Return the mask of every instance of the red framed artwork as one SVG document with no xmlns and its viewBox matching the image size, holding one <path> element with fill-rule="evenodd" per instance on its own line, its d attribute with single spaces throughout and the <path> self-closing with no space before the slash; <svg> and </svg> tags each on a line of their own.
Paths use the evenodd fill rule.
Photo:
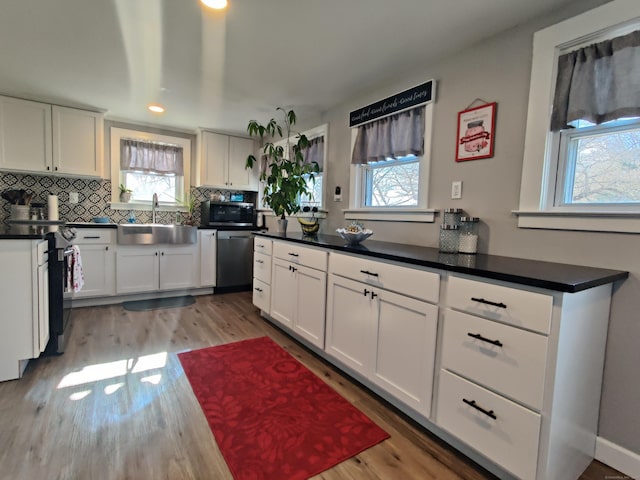
<svg viewBox="0 0 640 480">
<path fill-rule="evenodd" d="M 492 157 L 494 153 L 495 127 L 495 123 L 497 103 L 493 102 L 465 110 L 458 113 L 456 157 L 457 162 L 488 158 Z"/>
</svg>

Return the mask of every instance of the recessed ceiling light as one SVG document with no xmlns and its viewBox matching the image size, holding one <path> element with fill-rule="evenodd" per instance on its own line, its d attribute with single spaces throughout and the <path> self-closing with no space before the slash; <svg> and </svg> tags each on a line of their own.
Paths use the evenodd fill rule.
<svg viewBox="0 0 640 480">
<path fill-rule="evenodd" d="M 227 5 L 227 0 L 200 0 L 202 4 L 210 8 L 217 9 L 224 9 Z"/>
<path fill-rule="evenodd" d="M 148 108 L 151 112 L 158 113 L 163 113 L 165 112 L 165 108 L 162 106 L 158 104 L 150 104 L 148 107 Z"/>
</svg>

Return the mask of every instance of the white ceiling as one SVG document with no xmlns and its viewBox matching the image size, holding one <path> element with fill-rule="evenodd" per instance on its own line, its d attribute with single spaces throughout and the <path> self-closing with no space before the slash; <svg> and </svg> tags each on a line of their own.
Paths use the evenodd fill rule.
<svg viewBox="0 0 640 480">
<path fill-rule="evenodd" d="M 401 72 L 413 69 L 425 70 L 429 62 L 564 5 L 571 0 L 233 0 L 225 13 L 202 11 L 197 0 L 0 0 L 0 93 L 67 105 L 104 109 L 108 118 L 193 130 L 200 126 L 230 132 L 243 132 L 249 119 L 267 120 L 278 106 L 293 107 L 301 118 L 321 113 L 363 90 L 402 76 Z M 147 112 L 146 104 L 160 101 L 168 110 L 162 117 Z"/>
</svg>

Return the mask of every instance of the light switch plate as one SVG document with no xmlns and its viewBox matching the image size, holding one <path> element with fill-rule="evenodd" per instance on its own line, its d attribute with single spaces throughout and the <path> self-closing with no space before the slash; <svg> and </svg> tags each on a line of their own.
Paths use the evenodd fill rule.
<svg viewBox="0 0 640 480">
<path fill-rule="evenodd" d="M 454 199 L 461 199 L 462 197 L 462 181 L 454 181 L 452 182 L 451 193 L 451 198 Z"/>
</svg>

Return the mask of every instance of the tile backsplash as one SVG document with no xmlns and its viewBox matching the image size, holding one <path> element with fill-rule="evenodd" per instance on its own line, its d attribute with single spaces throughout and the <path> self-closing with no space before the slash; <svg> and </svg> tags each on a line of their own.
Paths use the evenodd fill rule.
<svg viewBox="0 0 640 480">
<path fill-rule="evenodd" d="M 109 217 L 114 223 L 125 223 L 129 217 L 129 210 L 114 210 L 110 208 L 111 196 L 111 180 L 97 179 L 76 178 L 42 175 L 0 172 L 0 192 L 15 189 L 22 189 L 33 194 L 32 203 L 42 203 L 46 204 L 48 195 L 57 195 L 59 199 L 59 219 L 68 222 L 91 222 L 93 217 L 102 216 Z M 191 193 L 196 199 L 196 206 L 194 215 L 196 224 L 200 225 L 200 208 L 201 202 L 210 198 L 211 194 L 218 193 L 245 193 L 246 201 L 255 203 L 256 194 L 252 192 L 245 192 L 225 191 L 201 187 L 191 187 Z M 151 211 L 132 209 L 137 223 L 151 223 Z M 175 219 L 175 212 L 157 211 L 157 218 L 159 223 L 173 223 Z M 7 201 L 1 200 L 2 206 L 0 210 L 0 222 L 6 223 L 10 215 L 10 206 Z M 78 203 L 73 204 L 69 202 L 69 192 L 78 192 Z"/>
</svg>

